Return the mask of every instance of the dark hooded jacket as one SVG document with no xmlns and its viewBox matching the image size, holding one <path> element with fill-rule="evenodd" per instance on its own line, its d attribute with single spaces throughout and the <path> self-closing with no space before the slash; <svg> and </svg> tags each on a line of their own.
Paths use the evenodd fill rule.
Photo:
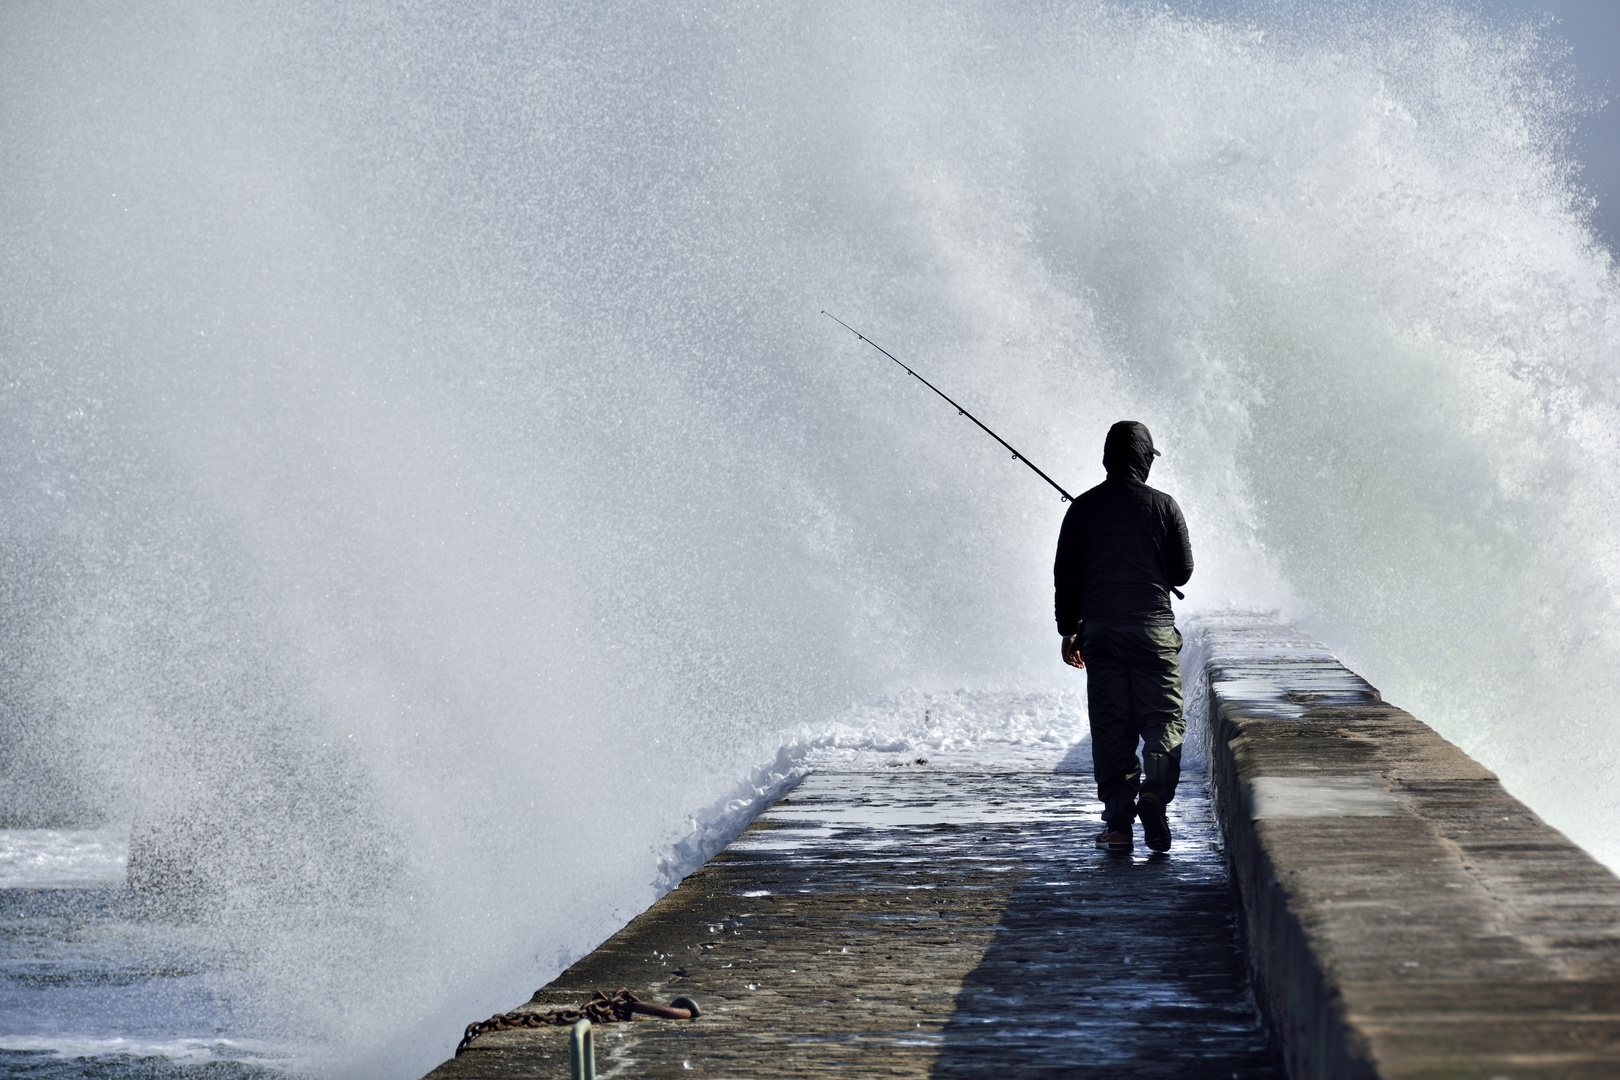
<svg viewBox="0 0 1620 1080">
<path fill-rule="evenodd" d="M 1149 430 L 1138 422 L 1122 421 L 1112 426 L 1105 441 L 1103 461 L 1108 479 L 1074 499 L 1061 528 L 1054 569 L 1056 620 L 1061 635 L 1077 634 L 1084 619 L 1101 623 L 1170 626 L 1174 621 L 1167 589 L 1188 582 L 1194 566 L 1185 520 L 1174 498 L 1145 484 L 1155 454 Z"/>
</svg>

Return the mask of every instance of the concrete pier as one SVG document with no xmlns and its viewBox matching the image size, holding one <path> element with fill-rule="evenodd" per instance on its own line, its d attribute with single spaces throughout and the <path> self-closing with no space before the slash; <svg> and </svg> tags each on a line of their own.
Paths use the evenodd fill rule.
<svg viewBox="0 0 1620 1080">
<path fill-rule="evenodd" d="M 1090 845 L 1099 820 L 1083 746 L 1056 771 L 974 771 L 927 766 L 813 775 L 718 857 L 520 1008 L 543 1012 L 625 987 L 654 1002 L 694 995 L 706 1010 L 699 1021 L 642 1020 L 597 1029 L 603 1074 L 631 1076 L 1290 1077 L 1300 1080 L 1574 1080 L 1620 1077 L 1620 880 L 1504 791 L 1493 775 L 1344 667 L 1321 645 L 1265 618 L 1229 617 L 1204 621 L 1184 657 L 1190 702 L 1205 708 L 1209 785 L 1189 774 L 1171 811 L 1176 844 L 1169 856 L 1106 857 Z M 486 1033 L 430 1075 L 436 1079 L 565 1075 L 566 1030 L 534 1029 Z"/>
<path fill-rule="evenodd" d="M 521 1007 L 539 1011 L 578 1005 L 596 988 L 611 994 L 622 986 L 659 1003 L 691 994 L 705 1010 L 697 1021 L 646 1020 L 598 1027 L 598 1060 L 603 1074 L 643 1077 L 910 1076 L 1273 1078 L 1274 1060 L 1247 984 L 1230 884 L 1200 777 L 1192 776 L 1171 811 L 1178 846 L 1168 855 L 1105 856 L 1090 845 L 1100 823 L 1088 773 L 968 772 L 912 765 L 873 773 L 815 773 L 719 856 Z M 566 1029 L 542 1028 L 487 1033 L 431 1074 L 434 1080 L 567 1075 Z"/>
<path fill-rule="evenodd" d="M 1200 642 L 1208 685 L 1210 775 L 1243 907 L 1251 965 L 1293 1078 L 1479 1078 L 1483 1080 L 1620 1077 L 1620 880 L 1505 792 L 1492 774 L 1346 669 L 1322 646 L 1266 619 L 1228 618 L 1206 624 Z"/>
</svg>

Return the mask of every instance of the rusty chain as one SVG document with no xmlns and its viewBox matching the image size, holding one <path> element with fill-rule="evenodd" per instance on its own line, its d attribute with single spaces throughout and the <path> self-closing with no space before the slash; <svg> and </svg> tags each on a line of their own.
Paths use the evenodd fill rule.
<svg viewBox="0 0 1620 1080">
<path fill-rule="evenodd" d="M 485 1021 L 469 1024 L 455 1052 L 458 1057 L 477 1036 L 490 1032 L 521 1028 L 534 1028 L 548 1026 L 568 1026 L 586 1018 L 594 1024 L 602 1024 L 632 1021 L 637 1013 L 669 1019 L 694 1019 L 700 1014 L 696 1003 L 689 998 L 677 998 L 669 1007 L 642 1001 L 628 989 L 621 989 L 610 997 L 597 990 L 581 1009 L 559 1009 L 546 1012 L 530 1012 L 518 1011 L 495 1015 Z"/>
</svg>

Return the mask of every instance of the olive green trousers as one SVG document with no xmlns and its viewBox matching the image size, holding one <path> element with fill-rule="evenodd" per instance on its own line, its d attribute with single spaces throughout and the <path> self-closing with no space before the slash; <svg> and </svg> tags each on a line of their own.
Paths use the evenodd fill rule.
<svg viewBox="0 0 1620 1080">
<path fill-rule="evenodd" d="M 1175 627 L 1086 623 L 1083 627 L 1080 645 L 1088 676 L 1087 689 L 1094 773 L 1106 823 L 1127 829 L 1135 816 L 1135 805 L 1140 791 L 1157 795 L 1165 805 L 1172 801 L 1178 783 L 1185 726 L 1179 653 L 1183 639 Z M 1138 741 L 1142 743 L 1142 760 L 1137 757 Z"/>
</svg>

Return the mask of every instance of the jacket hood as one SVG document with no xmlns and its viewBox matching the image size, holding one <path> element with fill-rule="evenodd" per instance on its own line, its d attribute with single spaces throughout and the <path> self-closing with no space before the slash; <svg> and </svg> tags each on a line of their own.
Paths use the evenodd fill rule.
<svg viewBox="0 0 1620 1080">
<path fill-rule="evenodd" d="M 1119 421 L 1111 427 L 1105 439 L 1103 463 L 1110 478 L 1134 480 L 1145 483 L 1154 459 L 1160 453 L 1154 447 L 1150 432 L 1145 425 L 1134 421 Z"/>
</svg>

